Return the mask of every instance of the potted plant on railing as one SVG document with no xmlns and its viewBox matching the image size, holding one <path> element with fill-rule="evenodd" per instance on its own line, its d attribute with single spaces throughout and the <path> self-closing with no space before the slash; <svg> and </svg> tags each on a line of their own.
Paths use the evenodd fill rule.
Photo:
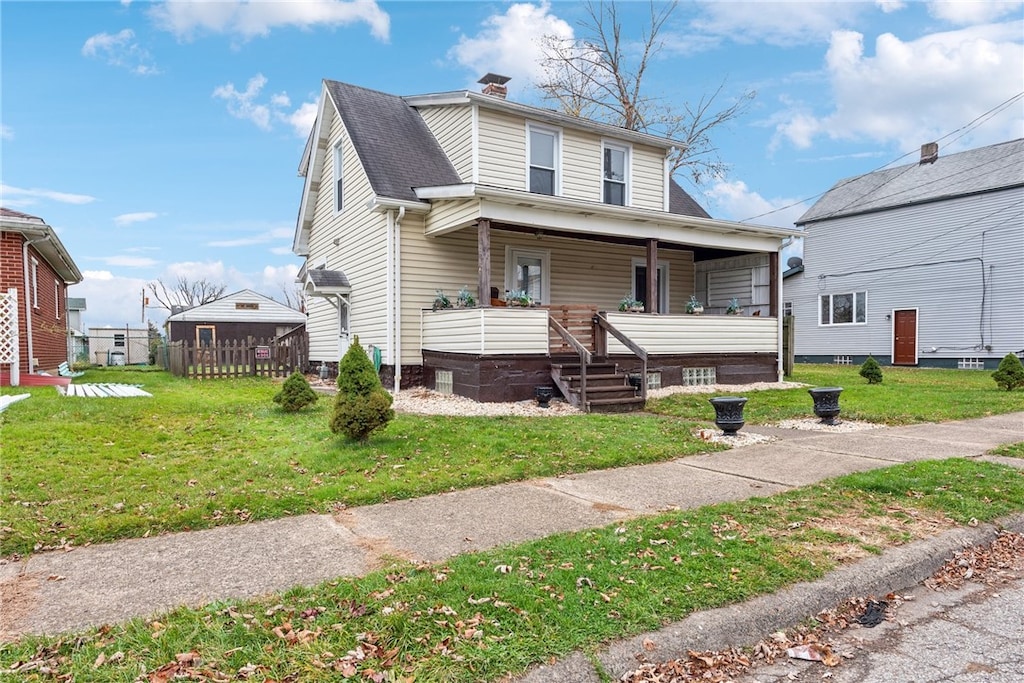
<svg viewBox="0 0 1024 683">
<path fill-rule="evenodd" d="M 703 303 L 697 299 L 695 295 L 691 295 L 689 300 L 684 307 L 687 314 L 699 315 L 703 313 L 704 309 Z"/>
<path fill-rule="evenodd" d="M 636 299 L 630 294 L 626 294 L 620 301 L 618 305 L 618 310 L 621 312 L 643 312 L 644 308 L 643 303 Z"/>
<path fill-rule="evenodd" d="M 458 291 L 456 302 L 456 307 L 463 308 L 471 308 L 476 306 L 477 302 L 476 298 L 473 293 L 469 290 L 468 286 L 465 286 Z"/>
<path fill-rule="evenodd" d="M 452 308 L 452 303 L 448 296 L 439 288 L 435 293 L 435 297 L 432 306 L 432 310 L 436 311 L 436 310 Z"/>
<path fill-rule="evenodd" d="M 534 303 L 532 298 L 524 289 L 519 291 L 511 291 L 507 296 L 507 305 L 514 307 L 531 307 Z"/>
<path fill-rule="evenodd" d="M 743 313 L 743 310 L 739 303 L 737 298 L 733 297 L 729 302 L 726 309 L 726 314 L 731 315 L 739 315 Z"/>
</svg>

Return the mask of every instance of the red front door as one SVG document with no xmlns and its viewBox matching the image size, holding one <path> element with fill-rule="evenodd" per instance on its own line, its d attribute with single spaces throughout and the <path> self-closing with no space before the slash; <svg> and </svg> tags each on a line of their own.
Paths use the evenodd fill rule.
<svg viewBox="0 0 1024 683">
<path fill-rule="evenodd" d="M 917 310 L 896 310 L 894 314 L 894 322 L 893 365 L 917 365 Z"/>
</svg>

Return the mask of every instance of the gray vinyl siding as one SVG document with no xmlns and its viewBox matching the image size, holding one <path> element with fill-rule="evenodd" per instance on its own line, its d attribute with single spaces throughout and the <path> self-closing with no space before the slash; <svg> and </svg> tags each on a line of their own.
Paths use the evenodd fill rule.
<svg viewBox="0 0 1024 683">
<path fill-rule="evenodd" d="M 1024 188 L 1012 189 L 812 223 L 808 226 L 804 246 L 804 273 L 784 280 L 784 300 L 792 302 L 796 323 L 796 352 L 797 356 L 871 355 L 890 356 L 892 344 L 892 321 L 885 318 L 896 309 L 918 309 L 917 353 L 922 364 L 934 358 L 999 358 L 1009 352 L 1024 349 L 1024 223 L 1021 206 L 1024 201 Z M 866 323 L 861 325 L 822 326 L 818 325 L 818 296 L 866 291 Z"/>
<path fill-rule="evenodd" d="M 366 204 L 374 195 L 359 159 L 338 116 L 332 116 L 330 138 L 323 166 L 320 185 L 323 189 L 318 193 L 309 240 L 309 264 L 314 267 L 325 257 L 327 269 L 344 271 L 351 285 L 351 308 L 349 320 L 351 333 L 359 336 L 363 347 L 374 344 L 386 353 L 386 216 L 366 209 Z M 338 361 L 338 330 L 336 309 L 326 299 L 311 297 L 308 303 L 308 330 L 310 342 L 310 359 Z M 336 214 L 334 210 L 334 176 L 333 149 L 339 139 L 344 139 L 343 156 L 343 212 Z"/>
<path fill-rule="evenodd" d="M 460 106 L 425 107 L 418 110 L 420 114 L 459 174 L 463 182 L 473 182 L 473 112 L 470 105 Z"/>
</svg>

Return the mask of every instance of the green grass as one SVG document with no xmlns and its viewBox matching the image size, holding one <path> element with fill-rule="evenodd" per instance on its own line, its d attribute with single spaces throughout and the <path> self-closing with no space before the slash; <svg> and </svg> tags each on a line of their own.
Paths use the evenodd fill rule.
<svg viewBox="0 0 1024 683">
<path fill-rule="evenodd" d="M 1013 444 L 1007 444 L 991 450 L 990 454 L 1007 457 L 1013 457 L 1024 458 L 1024 442 L 1020 442 Z"/>
<path fill-rule="evenodd" d="M 692 436 L 692 421 L 654 416 L 589 415 L 558 418 L 468 418 L 402 415 L 366 444 L 353 443 L 329 432 L 330 396 L 300 413 L 285 413 L 271 401 L 281 384 L 261 378 L 190 381 L 159 373 L 126 369 L 89 372 L 77 381 L 140 383 L 154 398 L 96 399 L 59 396 L 53 387 L 31 388 L 32 398 L 13 405 L 0 416 L 4 439 L 0 528 L 6 528 L 2 545 L 3 556 L 74 543 L 74 545 L 335 509 L 488 484 L 662 460 L 720 448 Z"/>
<path fill-rule="evenodd" d="M 990 520 L 1024 508 L 1024 472 L 979 461 L 955 459 L 912 463 L 845 477 L 775 496 L 667 514 L 459 557 L 433 566 L 398 563 L 362 578 L 340 580 L 251 601 L 216 603 L 201 609 L 180 609 L 151 621 L 137 621 L 63 637 L 28 638 L 0 649 L 0 668 L 9 670 L 18 662 L 47 661 L 58 675 L 89 681 L 131 681 L 179 661 L 181 653 L 195 653 L 210 677 L 216 672 L 225 681 L 255 676 L 257 680 L 340 680 L 347 672 L 366 680 L 375 671 L 386 681 L 490 681 L 576 650 L 592 653 L 605 642 L 654 629 L 698 610 L 739 602 L 798 582 L 818 578 L 836 566 L 838 546 L 858 546 L 867 554 L 920 535 L 910 531 L 921 519 Z M 888 527 L 880 537 L 866 540 L 856 532 L 880 517 Z M 347 655 L 358 649 L 366 656 L 361 661 Z"/>
<path fill-rule="evenodd" d="M 797 365 L 793 376 L 786 379 L 814 386 L 841 386 L 844 390 L 840 396 L 841 418 L 894 425 L 901 425 L 975 418 L 1024 410 L 1024 391 L 1008 392 L 999 390 L 989 372 L 956 370 L 883 367 L 884 380 L 882 384 L 870 385 L 858 374 L 859 366 Z M 750 392 L 744 413 L 747 424 L 765 424 L 785 419 L 809 417 L 813 403 L 805 389 Z M 678 394 L 648 402 L 648 410 L 659 414 L 690 418 L 706 410 L 708 394 Z"/>
</svg>

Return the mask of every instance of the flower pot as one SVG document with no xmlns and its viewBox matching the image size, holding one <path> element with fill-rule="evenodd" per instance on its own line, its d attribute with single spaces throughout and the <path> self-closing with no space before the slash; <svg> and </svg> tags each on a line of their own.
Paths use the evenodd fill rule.
<svg viewBox="0 0 1024 683">
<path fill-rule="evenodd" d="M 839 396 L 843 389 L 842 387 L 822 387 L 809 389 L 808 391 L 812 398 L 814 403 L 814 412 L 822 424 L 831 425 L 837 424 L 837 418 L 840 413 Z"/>
<path fill-rule="evenodd" d="M 739 429 L 743 427 L 745 423 L 743 412 L 744 406 L 748 399 L 744 397 L 717 397 L 709 399 L 716 412 L 715 423 L 723 432 L 727 436 L 735 436 Z"/>
<path fill-rule="evenodd" d="M 534 392 L 539 408 L 548 408 L 550 400 L 553 398 L 554 390 L 552 386 L 536 386 Z"/>
</svg>

